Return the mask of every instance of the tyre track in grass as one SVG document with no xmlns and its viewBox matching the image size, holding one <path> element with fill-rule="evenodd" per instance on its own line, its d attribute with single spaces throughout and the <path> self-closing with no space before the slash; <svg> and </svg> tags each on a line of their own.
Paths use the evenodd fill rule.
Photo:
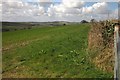
<svg viewBox="0 0 120 80">
<path fill-rule="evenodd" d="M 44 35 L 46 36 L 42 36 L 42 38 L 38 38 L 38 36 L 36 39 L 32 40 L 22 41 L 24 42 L 21 41 L 18 43 L 11 44 L 5 47 L 1 47 L 3 48 L 1 49 L 0 50 L 1 51 L 3 52 L 8 51 L 12 49 L 15 49 L 17 47 L 21 47 L 26 46 L 31 43 L 34 42 L 45 39 L 47 39 L 52 36 Z M 47 33 L 56 31 L 57 30 L 62 30 L 70 28 L 71 27 L 61 27 L 63 28 L 58 27 L 60 28 L 48 30 Z M 73 32 L 74 32 L 74 31 L 73 30 Z"/>
<path fill-rule="evenodd" d="M 33 42 L 35 42 L 41 40 L 47 39 L 51 36 L 45 36 L 41 38 L 37 38 L 33 40 L 23 41 L 22 43 L 22 41 L 19 43 L 12 44 L 6 47 L 2 47 L 2 49 L 0 49 L 2 52 L 12 50 L 10 49 L 15 49 L 17 47 L 21 47 L 26 46 Z"/>
<path fill-rule="evenodd" d="M 20 47 L 25 46 L 33 42 L 40 40 L 46 39 L 50 37 L 50 36 L 45 35 L 44 38 L 42 35 L 42 38 L 38 38 L 37 36 L 37 38 L 33 40 L 29 40 L 25 41 L 23 40 L 22 42 L 22 40 L 18 43 L 14 43 L 1 48 L 0 47 L 0 51 L 4 52 L 7 51 L 12 50 L 10 49 L 15 49 L 16 47 Z M 62 30 L 66 28 L 69 28 L 67 27 L 61 27 L 63 28 L 59 27 L 59 28 L 52 29 L 54 28 L 51 29 L 46 31 L 46 33 L 53 32 L 56 30 Z M 39 35 L 39 37 L 40 37 L 40 36 Z"/>
</svg>

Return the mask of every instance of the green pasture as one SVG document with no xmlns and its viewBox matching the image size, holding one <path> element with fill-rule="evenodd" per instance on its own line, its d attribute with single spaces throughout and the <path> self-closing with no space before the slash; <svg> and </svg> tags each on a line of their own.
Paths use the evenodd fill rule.
<svg viewBox="0 0 120 80">
<path fill-rule="evenodd" d="M 20 30 L 16 31 L 4 32 L 2 34 L 2 45 L 4 50 L 2 54 L 3 64 L 3 77 L 8 78 L 109 78 L 113 77 L 113 74 L 105 72 L 102 71 L 97 68 L 89 61 L 89 57 L 90 57 L 87 51 L 88 43 L 88 33 L 90 29 L 90 25 L 88 24 L 73 24 L 69 25 L 56 27 L 50 27 L 36 28 L 28 30 Z"/>
</svg>

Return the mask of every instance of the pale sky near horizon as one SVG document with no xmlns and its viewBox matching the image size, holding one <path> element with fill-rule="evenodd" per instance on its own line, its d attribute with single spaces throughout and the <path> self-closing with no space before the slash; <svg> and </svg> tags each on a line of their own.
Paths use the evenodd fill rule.
<svg viewBox="0 0 120 80">
<path fill-rule="evenodd" d="M 0 6 L 1 7 L 2 5 L 2 21 L 19 22 L 39 22 L 56 21 L 65 21 L 80 22 L 82 20 L 88 20 L 88 21 L 92 19 L 93 18 L 97 20 L 101 20 L 108 19 L 108 16 L 110 20 L 111 19 L 115 19 L 118 18 L 118 8 L 118 3 L 116 2 L 86 2 L 79 0 L 6 0 L 5 2 L 4 0 Z M 108 15 L 109 13 L 109 16 Z"/>
</svg>

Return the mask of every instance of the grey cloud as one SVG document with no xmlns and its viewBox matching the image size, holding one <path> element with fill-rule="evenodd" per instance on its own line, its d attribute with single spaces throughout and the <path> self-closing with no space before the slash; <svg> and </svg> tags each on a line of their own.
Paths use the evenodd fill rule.
<svg viewBox="0 0 120 80">
<path fill-rule="evenodd" d="M 106 14 L 107 14 L 108 7 L 107 3 L 103 2 L 102 4 L 102 2 L 93 4 L 92 6 L 86 7 L 82 6 L 86 3 L 82 2 L 78 1 L 80 0 L 63 0 L 61 3 L 57 4 L 54 5 L 50 0 L 45 0 L 46 2 L 46 3 L 41 1 L 40 3 L 40 1 L 36 2 L 29 2 L 29 3 L 18 0 L 6 0 L 8 1 L 3 1 L 2 4 L 2 16 L 4 21 L 32 21 L 36 22 L 49 21 L 59 20 L 74 21 L 81 21 L 83 19 L 90 20 L 91 18 L 100 19 L 105 19 L 107 18 Z M 110 11 L 111 14 L 117 14 L 117 9 L 115 13 L 114 11 L 112 12 Z M 65 3 L 68 1 L 69 1 L 69 3 Z M 100 17 L 102 16 L 103 18 Z"/>
</svg>

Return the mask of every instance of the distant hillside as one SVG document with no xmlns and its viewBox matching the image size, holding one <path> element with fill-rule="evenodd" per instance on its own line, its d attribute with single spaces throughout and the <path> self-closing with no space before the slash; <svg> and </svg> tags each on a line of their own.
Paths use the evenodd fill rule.
<svg viewBox="0 0 120 80">
<path fill-rule="evenodd" d="M 56 21 L 52 22 L 2 22 L 2 26 L 19 26 L 17 25 L 22 26 L 30 26 L 43 25 L 61 25 L 71 23 L 69 22 L 59 21 Z"/>
<path fill-rule="evenodd" d="M 2 26 L 4 27 L 5 26 L 19 26 L 17 25 L 22 26 L 31 26 L 31 24 L 26 22 L 2 22 Z"/>
<path fill-rule="evenodd" d="M 64 26 L 69 24 L 71 22 L 59 21 L 55 21 L 53 22 L 2 22 L 2 30 L 3 32 L 10 31 L 22 30 L 26 29 L 37 28 L 44 27 L 48 27 L 57 26 L 55 27 L 60 26 Z"/>
</svg>

